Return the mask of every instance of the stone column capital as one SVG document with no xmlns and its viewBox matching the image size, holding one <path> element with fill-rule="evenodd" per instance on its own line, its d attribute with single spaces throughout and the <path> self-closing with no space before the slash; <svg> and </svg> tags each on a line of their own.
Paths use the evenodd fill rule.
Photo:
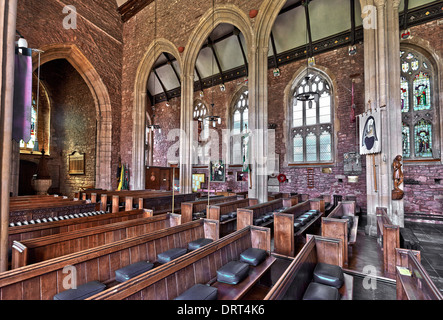
<svg viewBox="0 0 443 320">
<path fill-rule="evenodd" d="M 374 0 L 374 3 L 377 8 L 385 7 L 387 2 L 386 0 Z"/>
</svg>

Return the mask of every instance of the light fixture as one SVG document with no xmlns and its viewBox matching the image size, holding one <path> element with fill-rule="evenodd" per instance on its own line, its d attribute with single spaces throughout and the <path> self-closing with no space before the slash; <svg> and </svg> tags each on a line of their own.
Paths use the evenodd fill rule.
<svg viewBox="0 0 443 320">
<path fill-rule="evenodd" d="M 216 115 L 210 115 L 209 115 L 204 118 L 204 121 L 209 121 L 209 123 L 212 123 L 213 127 L 216 127 L 217 122 L 220 126 L 221 122 L 221 117 Z M 213 114 L 214 103 L 211 104 L 212 110 L 212 114 Z"/>
<path fill-rule="evenodd" d="M 312 77 L 313 76 L 309 74 L 309 66 L 315 62 L 314 58 L 309 56 L 313 54 L 312 53 L 310 49 L 310 42 L 308 38 L 308 28 L 306 28 L 306 47 L 307 63 L 305 81 L 306 82 L 305 86 L 308 85 L 310 89 L 311 88 L 310 83 L 310 81 Z M 299 101 L 305 102 L 312 101 L 318 101 L 319 97 L 319 93 L 315 91 L 306 91 L 300 93 L 296 95 L 296 99 Z M 309 1 L 307 0 L 308 1 L 303 1 L 303 5 L 305 8 L 306 15 L 308 18 L 308 9 Z M 313 106 L 310 102 L 309 107 Z"/>
</svg>

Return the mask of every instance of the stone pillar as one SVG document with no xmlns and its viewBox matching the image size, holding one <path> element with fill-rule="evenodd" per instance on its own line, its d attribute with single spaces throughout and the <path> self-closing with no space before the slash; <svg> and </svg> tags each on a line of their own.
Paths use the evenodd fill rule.
<svg viewBox="0 0 443 320">
<path fill-rule="evenodd" d="M 249 78 L 248 82 L 249 86 L 249 122 L 250 128 L 253 134 L 251 141 L 251 164 L 252 188 L 249 188 L 248 196 L 251 198 L 257 198 L 260 203 L 268 201 L 267 178 L 267 167 L 268 143 L 267 126 L 268 122 L 267 93 L 267 79 L 268 69 L 267 71 L 268 46 L 262 47 L 255 47 L 249 48 Z"/>
<path fill-rule="evenodd" d="M 394 88 L 400 88 L 399 30 L 398 11 L 399 0 L 360 0 L 361 4 L 364 30 L 365 76 L 365 100 L 367 101 L 366 110 L 370 108 L 381 108 L 381 137 L 382 141 L 381 152 L 374 157 L 370 155 L 366 156 L 367 174 L 367 208 L 368 220 L 366 228 L 366 232 L 371 235 L 376 235 L 377 231 L 375 211 L 377 207 L 386 207 L 393 223 L 403 227 L 403 200 L 392 200 L 391 192 L 393 188 L 392 169 L 392 163 L 395 157 L 402 154 L 401 139 L 401 125 L 400 90 Z M 374 176 L 374 163 L 376 172 L 376 186 Z"/>
<path fill-rule="evenodd" d="M 10 183 L 12 140 L 13 99 L 14 85 L 14 66 L 15 62 L 14 55 L 16 28 L 17 0 L 10 0 L 0 2 L 0 36 L 1 46 L 0 57 L 2 68 L 2 72 L 0 80 L 0 85 L 1 91 L 0 95 L 1 107 L 0 124 L 1 128 L 0 132 L 1 146 L 0 154 L 1 168 L 0 176 L 1 180 L 0 203 L 0 272 L 6 271 L 8 266 L 8 239 Z"/>
<path fill-rule="evenodd" d="M 179 153 L 180 173 L 180 193 L 192 193 L 192 142 L 193 136 L 192 127 L 193 119 L 192 115 L 193 107 L 193 88 L 194 74 L 182 75 L 181 96 L 180 125 L 180 149 Z"/>
</svg>

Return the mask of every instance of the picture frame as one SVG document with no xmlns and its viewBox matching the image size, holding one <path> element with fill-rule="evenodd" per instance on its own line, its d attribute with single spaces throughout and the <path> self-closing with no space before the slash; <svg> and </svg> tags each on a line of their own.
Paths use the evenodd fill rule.
<svg viewBox="0 0 443 320">
<path fill-rule="evenodd" d="M 210 175 L 210 182 L 225 182 L 226 178 L 226 174 L 225 169 L 226 171 L 226 166 L 222 159 L 218 161 L 210 161 L 209 167 Z"/>
<path fill-rule="evenodd" d="M 71 175 L 81 175 L 85 174 L 85 155 L 86 154 L 75 151 L 68 155 L 68 165 L 69 169 L 68 173 Z"/>
</svg>

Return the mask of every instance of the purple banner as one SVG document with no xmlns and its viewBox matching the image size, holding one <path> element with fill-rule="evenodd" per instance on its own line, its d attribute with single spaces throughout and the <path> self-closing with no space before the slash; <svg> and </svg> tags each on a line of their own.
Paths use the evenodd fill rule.
<svg viewBox="0 0 443 320">
<path fill-rule="evenodd" d="M 15 71 L 14 90 L 13 113 L 13 118 L 12 139 L 18 142 L 23 139 L 25 142 L 29 142 L 31 135 L 31 119 L 32 97 L 32 52 L 28 49 L 23 49 L 23 53 L 19 53 L 16 49 L 15 60 Z"/>
</svg>

